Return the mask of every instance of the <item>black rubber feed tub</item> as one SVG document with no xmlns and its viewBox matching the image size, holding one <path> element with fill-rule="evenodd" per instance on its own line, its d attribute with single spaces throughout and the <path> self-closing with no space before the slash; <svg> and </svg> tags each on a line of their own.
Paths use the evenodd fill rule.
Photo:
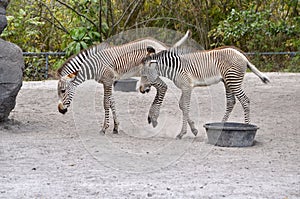
<svg viewBox="0 0 300 199">
<path fill-rule="evenodd" d="M 130 92 L 135 92 L 136 90 L 136 85 L 138 80 L 136 79 L 131 78 L 127 79 L 124 79 L 118 80 L 114 82 L 114 89 L 115 91 Z"/>
<path fill-rule="evenodd" d="M 218 146 L 227 147 L 243 147 L 252 146 L 253 144 L 257 129 L 260 129 L 256 125 L 241 123 L 228 122 L 224 123 L 218 122 L 220 123 L 208 123 L 203 126 L 206 130 L 207 135 L 208 139 L 208 143 L 211 144 Z"/>
</svg>

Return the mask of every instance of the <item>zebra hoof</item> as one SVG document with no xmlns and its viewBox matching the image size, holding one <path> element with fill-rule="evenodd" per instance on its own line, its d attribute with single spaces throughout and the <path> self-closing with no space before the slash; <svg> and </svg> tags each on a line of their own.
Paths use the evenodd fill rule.
<svg viewBox="0 0 300 199">
<path fill-rule="evenodd" d="M 192 129 L 192 132 L 196 137 L 198 133 L 198 130 L 196 129 Z"/>
<path fill-rule="evenodd" d="M 157 120 L 152 119 L 149 115 L 148 118 L 148 123 L 151 124 L 151 122 L 154 129 L 156 127 L 158 123 Z"/>
<path fill-rule="evenodd" d="M 117 129 L 113 129 L 113 134 L 118 134 L 118 130 Z"/>
<path fill-rule="evenodd" d="M 156 120 L 152 120 L 152 125 L 154 129 L 157 125 L 158 123 Z"/>
<path fill-rule="evenodd" d="M 176 137 L 176 139 L 180 140 L 180 138 L 181 140 L 183 135 L 179 134 L 178 134 Z"/>
<path fill-rule="evenodd" d="M 148 123 L 149 125 L 152 121 L 150 116 L 148 116 Z"/>
<path fill-rule="evenodd" d="M 101 135 L 105 135 L 105 130 L 102 129 L 100 132 Z"/>
</svg>

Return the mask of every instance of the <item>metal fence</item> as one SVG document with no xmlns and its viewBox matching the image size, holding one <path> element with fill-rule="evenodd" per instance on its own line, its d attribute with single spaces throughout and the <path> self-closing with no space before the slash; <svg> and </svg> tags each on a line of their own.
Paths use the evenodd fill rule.
<svg viewBox="0 0 300 199">
<path fill-rule="evenodd" d="M 292 57 L 297 56 L 295 55 L 300 54 L 300 51 L 297 51 L 293 52 L 247 52 L 244 54 L 251 55 L 288 55 Z"/>
<path fill-rule="evenodd" d="M 64 52 L 42 52 L 38 53 L 32 52 L 23 52 L 23 56 L 26 57 L 43 57 L 45 58 L 45 62 L 44 71 L 43 69 L 44 75 L 42 76 L 46 79 L 48 79 L 49 67 L 49 57 L 62 57 L 66 55 L 66 53 Z M 291 58 L 297 56 L 295 55 L 300 55 L 300 51 L 295 51 L 297 52 L 247 52 L 244 54 L 251 56 L 268 56 L 281 55 L 285 55 L 291 57 Z"/>
<path fill-rule="evenodd" d="M 53 57 L 57 56 L 58 57 L 64 56 L 67 54 L 64 52 L 42 52 L 38 53 L 34 52 L 23 52 L 23 56 L 26 57 L 45 57 L 45 65 L 44 76 L 46 80 L 48 78 L 49 66 L 49 59 L 50 55 L 52 57 L 53 55 Z"/>
</svg>

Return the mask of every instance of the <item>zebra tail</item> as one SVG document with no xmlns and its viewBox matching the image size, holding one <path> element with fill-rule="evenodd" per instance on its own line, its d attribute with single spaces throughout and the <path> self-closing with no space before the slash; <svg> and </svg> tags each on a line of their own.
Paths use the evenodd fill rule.
<svg viewBox="0 0 300 199">
<path fill-rule="evenodd" d="M 258 70 L 254 65 L 249 62 L 248 61 L 247 67 L 261 79 L 263 83 L 270 83 L 270 79 L 265 75 Z"/>
<path fill-rule="evenodd" d="M 181 46 L 182 44 L 186 42 L 186 40 L 190 37 L 191 33 L 191 32 L 189 29 L 184 36 L 171 47 L 175 48 Z"/>
</svg>

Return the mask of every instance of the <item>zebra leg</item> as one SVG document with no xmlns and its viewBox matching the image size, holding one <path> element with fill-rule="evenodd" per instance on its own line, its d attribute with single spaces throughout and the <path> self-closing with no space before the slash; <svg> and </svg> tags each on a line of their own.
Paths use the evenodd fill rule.
<svg viewBox="0 0 300 199">
<path fill-rule="evenodd" d="M 236 102 L 234 94 L 233 94 L 231 90 L 230 92 L 230 90 L 225 84 L 226 94 L 226 111 L 222 120 L 222 122 L 226 122 L 228 119 L 234 107 Z"/>
<path fill-rule="evenodd" d="M 249 124 L 250 122 L 250 102 L 249 98 L 248 98 L 243 90 L 239 87 L 239 88 L 233 90 L 234 95 L 235 95 L 240 102 L 243 108 L 244 112 L 245 123 Z"/>
<path fill-rule="evenodd" d="M 156 95 L 155 98 L 150 108 L 148 116 L 148 122 L 149 124 L 152 123 L 152 126 L 155 127 L 157 126 L 157 120 L 159 116 L 160 110 L 160 108 L 167 90 L 167 86 L 166 83 L 159 78 L 157 78 L 154 83 L 150 84 L 157 89 Z"/>
<path fill-rule="evenodd" d="M 188 119 L 188 123 L 192 132 L 196 137 L 198 133 L 198 131 L 195 127 L 194 121 L 192 121 L 189 117 Z"/>
<path fill-rule="evenodd" d="M 198 130 L 196 129 L 194 121 L 190 119 L 189 114 L 187 120 L 189 125 L 192 132 L 195 136 L 198 134 Z M 179 103 L 179 107 L 181 111 L 182 109 L 182 112 L 184 107 L 183 106 L 182 98 L 181 96 Z"/>
<path fill-rule="evenodd" d="M 192 124 L 191 128 L 192 128 L 196 129 L 193 126 L 193 122 L 189 119 L 189 110 L 190 106 L 191 90 L 189 89 L 187 90 L 182 90 L 182 94 L 179 102 L 179 106 L 182 111 L 183 115 L 183 119 L 181 132 L 176 136 L 177 139 L 181 139 L 187 132 L 187 124 L 189 120 L 191 121 L 188 123 Z M 193 134 L 195 132 L 194 130 Z"/>
<path fill-rule="evenodd" d="M 118 131 L 119 121 L 118 121 L 116 112 L 115 103 L 113 96 L 114 95 L 111 95 L 110 104 L 110 106 L 112 113 L 114 121 L 114 127 L 113 132 L 114 134 L 118 134 Z"/>
<path fill-rule="evenodd" d="M 112 84 L 107 83 L 103 83 L 104 87 L 104 102 L 103 100 L 104 108 L 105 116 L 103 126 L 101 132 L 105 134 L 106 130 L 109 126 L 109 112 L 111 105 L 112 88 Z"/>
<path fill-rule="evenodd" d="M 195 123 L 192 119 L 191 121 L 189 114 L 187 120 L 192 132 L 196 137 L 198 133 L 198 129 L 195 127 Z M 184 107 L 182 106 L 183 102 L 182 103 L 182 98 L 181 96 L 179 103 L 179 107 L 182 112 L 183 110 Z"/>
</svg>

